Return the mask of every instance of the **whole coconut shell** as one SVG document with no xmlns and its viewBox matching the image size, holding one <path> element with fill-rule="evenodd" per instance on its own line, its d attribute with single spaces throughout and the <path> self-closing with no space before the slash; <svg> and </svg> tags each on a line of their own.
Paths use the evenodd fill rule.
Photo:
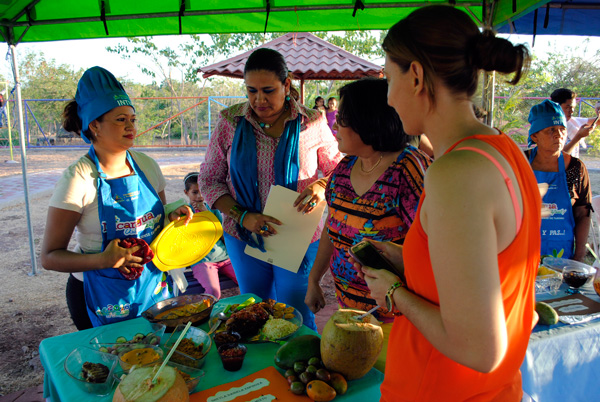
<svg viewBox="0 0 600 402">
<path fill-rule="evenodd" d="M 349 309 L 339 309 L 327 322 L 323 330 L 320 347 L 322 361 L 328 370 L 341 373 L 349 380 L 357 379 L 365 375 L 374 365 L 381 351 L 383 344 L 383 332 L 378 321 L 370 314 L 360 320 L 356 320 L 355 317 L 364 313 L 364 311 Z"/>
</svg>

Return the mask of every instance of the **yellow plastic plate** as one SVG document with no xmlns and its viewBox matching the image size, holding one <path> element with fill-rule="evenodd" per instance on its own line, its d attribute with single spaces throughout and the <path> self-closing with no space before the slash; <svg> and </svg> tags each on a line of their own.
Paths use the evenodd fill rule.
<svg viewBox="0 0 600 402">
<path fill-rule="evenodd" d="M 204 258 L 211 250 L 224 233 L 220 222 L 216 216 L 209 211 L 205 211 L 194 214 L 192 219 L 186 227 L 184 220 L 172 222 L 163 229 L 150 245 L 155 254 L 152 262 L 162 271 L 168 271 L 173 269 L 184 268 L 193 265 Z"/>
</svg>

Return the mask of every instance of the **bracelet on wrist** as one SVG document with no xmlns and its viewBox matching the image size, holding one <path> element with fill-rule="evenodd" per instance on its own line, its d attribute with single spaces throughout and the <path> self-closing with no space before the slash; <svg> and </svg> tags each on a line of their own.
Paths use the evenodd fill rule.
<svg viewBox="0 0 600 402">
<path fill-rule="evenodd" d="M 398 280 L 398 281 L 391 285 L 387 292 L 385 297 L 386 301 L 386 309 L 390 312 L 397 316 L 401 315 L 401 313 L 399 312 L 394 312 L 395 304 L 394 306 L 393 294 L 398 287 L 403 287 L 406 285 L 400 280 Z"/>
<path fill-rule="evenodd" d="M 327 180 L 325 177 L 314 182 L 314 184 L 323 187 L 324 189 L 326 188 Z"/>
<path fill-rule="evenodd" d="M 242 216 L 248 209 L 240 205 L 233 205 L 229 211 L 229 216 L 235 221 L 239 224 L 240 224 Z"/>
<path fill-rule="evenodd" d="M 239 220 L 239 224 L 243 229 L 243 221 L 245 217 L 248 212 L 248 210 L 247 210 L 243 212 Z"/>
</svg>

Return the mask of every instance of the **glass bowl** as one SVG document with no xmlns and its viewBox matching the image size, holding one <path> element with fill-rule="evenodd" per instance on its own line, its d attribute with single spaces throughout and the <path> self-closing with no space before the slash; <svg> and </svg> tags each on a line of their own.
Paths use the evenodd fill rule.
<svg viewBox="0 0 600 402">
<path fill-rule="evenodd" d="M 555 272 L 555 273 L 536 277 L 535 286 L 535 294 L 544 294 L 548 293 L 553 295 L 557 294 L 558 291 L 562 283 L 562 274 Z"/>
<path fill-rule="evenodd" d="M 211 338 L 206 332 L 199 328 L 191 326 L 186 333 L 180 344 L 171 357 L 170 361 L 193 368 L 201 368 L 205 361 L 206 357 L 212 346 L 212 342 Z M 165 349 L 170 351 L 185 327 L 184 325 L 179 325 L 175 330 L 165 344 Z M 191 354 L 181 351 L 182 346 L 186 345 L 197 348 L 195 352 Z M 202 346 L 200 350 L 200 345 Z"/>
<path fill-rule="evenodd" d="M 594 275 L 596 271 L 596 268 L 584 263 L 577 261 L 568 259 L 552 257 L 545 257 L 543 260 L 542 265 L 548 268 L 558 272 L 563 273 L 565 268 L 586 270 L 587 271 Z"/>
<path fill-rule="evenodd" d="M 92 348 L 84 346 L 81 346 L 74 349 L 67 357 L 64 362 L 64 368 L 69 377 L 73 379 L 78 386 L 84 391 L 88 393 L 100 396 L 108 395 L 112 391 L 114 383 L 114 378 L 113 374 L 118 365 L 117 357 L 110 354 L 104 353 Z M 82 369 L 85 362 L 104 364 L 109 370 L 108 376 L 105 382 L 99 383 L 88 382 L 83 378 Z"/>
<path fill-rule="evenodd" d="M 185 295 L 172 298 L 161 301 L 152 306 L 140 315 L 150 322 L 164 324 L 168 330 L 176 328 L 179 325 L 184 325 L 191 321 L 193 326 L 200 324 L 209 319 L 213 307 L 217 300 L 214 295 L 206 294 L 195 294 L 191 295 Z M 194 312 L 199 308 L 202 303 L 207 303 L 209 306 L 198 312 Z"/>
<path fill-rule="evenodd" d="M 126 372 L 130 370 L 132 366 L 146 366 L 155 364 L 163 361 L 164 352 L 162 348 L 158 346 L 135 344 L 132 349 L 121 352 L 118 356 L 121 368 Z"/>
<path fill-rule="evenodd" d="M 590 281 L 594 276 L 596 271 L 593 267 L 571 266 L 565 266 L 562 272 L 563 281 L 570 287 L 566 292 L 573 293 L 578 292 L 578 289 L 583 286 L 590 282 Z"/>
<path fill-rule="evenodd" d="M 108 327 L 106 331 L 95 337 L 90 342 L 90 346 L 102 352 L 109 353 L 114 355 L 131 350 L 137 345 L 159 345 L 161 340 L 164 336 L 166 328 L 164 324 L 142 321 L 134 327 L 116 330 Z"/>
</svg>

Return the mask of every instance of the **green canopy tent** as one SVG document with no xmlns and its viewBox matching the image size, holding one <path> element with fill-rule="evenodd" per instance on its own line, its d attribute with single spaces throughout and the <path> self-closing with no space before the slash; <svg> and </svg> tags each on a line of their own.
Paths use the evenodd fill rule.
<svg viewBox="0 0 600 402">
<path fill-rule="evenodd" d="M 0 40 L 10 46 L 15 84 L 21 148 L 21 157 L 33 274 L 37 272 L 29 204 L 23 116 L 19 78 L 15 47 L 18 43 L 52 41 L 75 39 L 184 34 L 270 32 L 295 32 L 386 29 L 419 7 L 434 4 L 451 4 L 469 14 L 478 25 L 493 28 L 534 7 L 546 4 L 548 0 L 530 0 L 434 1 L 430 2 L 393 0 L 128 0 L 0 0 Z M 491 91 L 486 98 L 493 99 Z"/>
</svg>

